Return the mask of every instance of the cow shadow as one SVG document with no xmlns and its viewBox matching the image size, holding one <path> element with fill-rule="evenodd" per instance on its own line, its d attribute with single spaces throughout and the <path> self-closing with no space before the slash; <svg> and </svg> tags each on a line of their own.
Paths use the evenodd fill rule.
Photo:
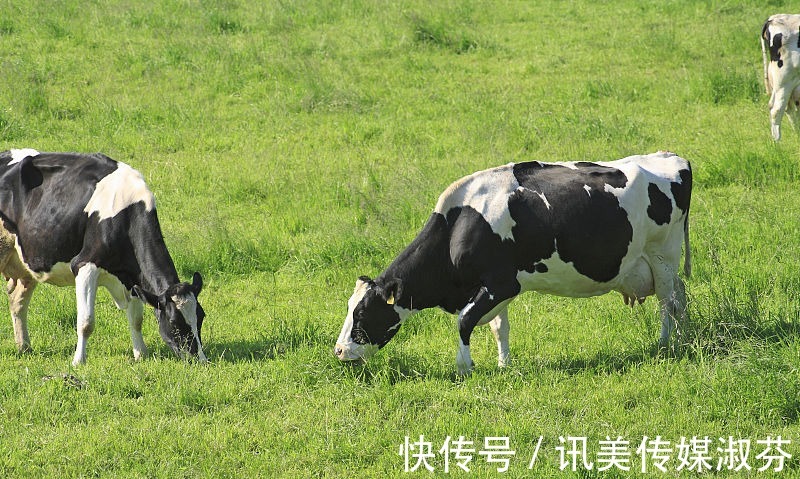
<svg viewBox="0 0 800 479">
<path fill-rule="evenodd" d="M 722 359 L 731 355 L 745 343 L 769 346 L 789 343 L 800 336 L 800 323 L 784 320 L 780 320 L 766 326 L 761 326 L 752 321 L 719 323 L 709 322 L 685 324 L 683 331 L 676 332 L 669 347 L 659 347 L 657 340 L 647 347 L 634 350 L 602 350 L 589 357 L 569 357 L 543 361 L 539 362 L 539 366 L 548 369 L 560 371 L 570 375 L 592 372 L 598 374 L 623 374 L 646 363 L 659 360 L 670 361 L 687 360 L 693 362 L 711 358 Z"/>
<path fill-rule="evenodd" d="M 644 364 L 660 357 L 666 358 L 675 357 L 675 351 L 659 347 L 656 343 L 647 349 L 632 351 L 620 351 L 616 352 L 605 350 L 600 351 L 589 357 L 567 357 L 541 361 L 539 364 L 542 368 L 564 372 L 568 375 L 575 375 L 590 372 L 597 374 L 623 374 Z"/>
<path fill-rule="evenodd" d="M 210 362 L 234 363 L 268 361 L 274 360 L 292 351 L 297 348 L 286 342 L 278 340 L 234 340 L 221 342 L 215 341 L 204 344 L 204 352 Z M 171 354 L 171 352 L 168 348 L 164 348 L 167 352 Z"/>
</svg>

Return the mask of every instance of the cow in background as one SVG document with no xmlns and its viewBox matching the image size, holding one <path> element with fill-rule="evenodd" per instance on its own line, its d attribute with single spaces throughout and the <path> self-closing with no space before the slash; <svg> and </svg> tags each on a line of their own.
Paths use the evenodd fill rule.
<svg viewBox="0 0 800 479">
<path fill-rule="evenodd" d="M 769 104 L 772 136 L 776 141 L 781 139 L 781 121 L 784 113 L 788 113 L 790 120 L 796 128 L 800 128 L 800 15 L 784 14 L 777 14 L 769 17 L 763 26 L 761 35 L 762 53 L 764 72 L 764 79 L 767 92 L 770 96 Z"/>
<path fill-rule="evenodd" d="M 118 308 L 126 311 L 133 343 L 134 358 L 139 360 L 147 353 L 141 330 L 143 318 L 143 301 L 154 307 L 161 337 L 177 355 L 196 355 L 201 361 L 205 361 L 201 340 L 201 328 L 205 313 L 196 299 L 203 287 L 200 273 L 194 273 L 192 284 L 181 282 L 163 239 L 155 208 L 155 199 L 139 172 L 102 154 L 44 153 L 29 149 L 0 152 L 0 272 L 5 276 L 16 343 L 20 351 L 30 350 L 27 320 L 28 305 L 36 285 L 41 282 L 62 286 L 75 285 L 77 301 L 77 345 L 72 365 L 85 363 L 87 341 L 95 326 L 95 299 L 98 286 L 107 288 Z"/>
</svg>

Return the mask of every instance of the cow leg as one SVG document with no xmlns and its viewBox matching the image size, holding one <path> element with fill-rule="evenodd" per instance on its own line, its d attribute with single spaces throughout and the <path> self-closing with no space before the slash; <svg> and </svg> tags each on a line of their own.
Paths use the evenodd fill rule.
<svg viewBox="0 0 800 479">
<path fill-rule="evenodd" d="M 771 129 L 772 135 L 775 141 L 780 140 L 781 136 L 780 126 L 789 98 L 790 91 L 786 88 L 784 86 L 778 85 L 776 89 L 773 91 L 770 102 L 770 109 Z"/>
<path fill-rule="evenodd" d="M 508 309 L 504 308 L 489 324 L 491 329 L 495 337 L 498 348 L 498 366 L 502 368 L 508 365 L 509 359 L 509 333 L 510 327 L 508 319 Z"/>
<path fill-rule="evenodd" d="M 139 299 L 132 298 L 126 309 L 133 346 L 134 359 L 138 361 L 144 358 L 148 352 L 142 334 L 143 312 L 143 304 Z"/>
<path fill-rule="evenodd" d="M 685 286 L 682 280 L 671 266 L 663 261 L 663 259 L 658 259 L 653 266 L 654 282 L 656 294 L 659 300 L 660 312 L 662 323 L 661 333 L 659 341 L 659 347 L 664 348 L 668 346 L 671 333 L 677 323 L 679 324 L 686 319 L 686 303 Z"/>
<path fill-rule="evenodd" d="M 788 104 L 786 109 L 786 113 L 792 125 L 796 131 L 800 131 L 800 87 L 798 87 L 793 90 L 789 99 Z"/>
<path fill-rule="evenodd" d="M 512 298 L 493 294 L 483 285 L 470 303 L 468 303 L 460 313 L 458 319 L 459 341 L 459 347 L 456 359 L 458 374 L 462 376 L 467 375 L 470 373 L 474 364 L 471 358 L 470 349 L 470 338 L 473 330 L 479 324 L 484 324 L 488 322 L 497 315 L 502 310 L 504 310 Z"/>
<path fill-rule="evenodd" d="M 117 307 L 126 311 L 133 347 L 134 359 L 138 361 L 144 358 L 148 352 L 142 334 L 143 312 L 143 304 L 141 300 L 131 296 L 129 292 L 121 282 L 115 276 L 105 273 L 100 275 L 98 283 L 106 288 L 112 296 Z"/>
<path fill-rule="evenodd" d="M 76 276 L 77 322 L 76 328 L 78 340 L 72 364 L 77 366 L 86 362 L 86 347 L 88 339 L 94 328 L 94 320 L 95 302 L 97 290 L 98 280 L 100 272 L 96 265 L 88 263 L 80 268 Z"/>
<path fill-rule="evenodd" d="M 27 312 L 30 301 L 37 283 L 32 277 L 18 279 L 10 279 L 8 283 L 8 291 L 9 305 L 17 348 L 20 353 L 29 352 L 31 348 L 27 325 Z"/>
</svg>

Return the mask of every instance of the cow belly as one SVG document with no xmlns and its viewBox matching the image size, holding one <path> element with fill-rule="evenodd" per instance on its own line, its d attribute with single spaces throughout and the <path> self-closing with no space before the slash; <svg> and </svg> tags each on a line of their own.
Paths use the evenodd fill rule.
<svg viewBox="0 0 800 479">
<path fill-rule="evenodd" d="M 588 297 L 601 295 L 607 293 L 613 289 L 613 283 L 600 283 L 578 272 L 570 263 L 566 263 L 558 259 L 552 258 L 541 262 L 548 268 L 546 272 L 539 271 L 532 273 L 520 270 L 517 274 L 517 279 L 523 291 L 533 291 L 567 297 Z"/>
<path fill-rule="evenodd" d="M 31 274 L 38 282 L 52 284 L 58 286 L 75 286 L 75 277 L 72 272 L 69 263 L 56 263 L 51 270 L 47 272 L 35 272 Z"/>
<path fill-rule="evenodd" d="M 644 257 L 639 257 L 627 265 L 623 265 L 623 273 L 609 282 L 599 283 L 577 272 L 570 263 L 552 259 L 543 261 L 547 268 L 547 272 L 538 272 L 530 273 L 526 271 L 518 271 L 517 278 L 523 291 L 533 291 L 567 297 L 588 297 L 602 295 L 614 290 L 633 298 L 642 298 L 654 294 L 654 280 L 649 264 Z"/>
</svg>

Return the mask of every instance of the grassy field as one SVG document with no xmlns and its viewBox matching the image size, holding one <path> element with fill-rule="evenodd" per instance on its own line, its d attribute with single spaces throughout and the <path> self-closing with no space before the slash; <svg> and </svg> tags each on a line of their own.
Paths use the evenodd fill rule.
<svg viewBox="0 0 800 479">
<path fill-rule="evenodd" d="M 101 151 L 142 171 L 156 195 L 164 236 L 183 279 L 202 271 L 207 284 L 200 298 L 207 313 L 203 336 L 211 363 L 204 366 L 175 359 L 159 337 L 151 311 L 146 311 L 145 338 L 152 352 L 145 362 L 133 363 L 126 318 L 102 291 L 86 367 L 69 368 L 75 341 L 75 290 L 40 287 L 29 310 L 33 354 L 17 356 L 8 312 L 0 323 L 0 477 L 428 477 L 425 470 L 406 475 L 400 446 L 423 435 L 435 453 L 430 465 L 444 475 L 444 455 L 437 452 L 448 436 L 474 441 L 469 474 L 450 463 L 450 474 L 461 477 L 495 477 L 498 465 L 480 454 L 486 437 L 507 437 L 515 454 L 504 477 L 629 477 L 621 469 L 559 471 L 559 437 L 587 437 L 589 460 L 596 462 L 605 437 L 628 439 L 631 471 L 641 471 L 642 460 L 635 452 L 643 438 L 663 437 L 675 450 L 663 473 L 650 467 L 652 477 L 692 476 L 677 470 L 680 439 L 710 438 L 711 473 L 725 478 L 748 474 L 717 470 L 724 437 L 752 441 L 748 462 L 755 477 L 800 477 L 800 135 L 787 124 L 781 144 L 771 142 L 761 69 L 760 28 L 769 14 L 791 10 L 791 2 L 704 0 L 576 2 L 383 1 L 89 0 L 1 0 L 0 5 L 0 149 L 30 147 L 45 151 Z M 512 365 L 498 371 L 493 337 L 487 327 L 473 335 L 474 375 L 456 379 L 454 318 L 436 310 L 414 316 L 386 348 L 364 367 L 343 366 L 331 354 L 356 277 L 379 274 L 424 225 L 439 194 L 451 181 L 476 170 L 514 161 L 608 160 L 658 150 L 671 150 L 692 161 L 696 173 L 692 212 L 693 277 L 687 281 L 692 323 L 682 325 L 675 355 L 655 354 L 659 326 L 654 299 L 630 311 L 617 294 L 578 300 L 527 293 L 510 306 Z M 780 436 L 791 441 L 784 470 L 759 473 L 761 440 Z M 532 470 L 528 468 L 541 436 L 541 447 Z"/>
</svg>

